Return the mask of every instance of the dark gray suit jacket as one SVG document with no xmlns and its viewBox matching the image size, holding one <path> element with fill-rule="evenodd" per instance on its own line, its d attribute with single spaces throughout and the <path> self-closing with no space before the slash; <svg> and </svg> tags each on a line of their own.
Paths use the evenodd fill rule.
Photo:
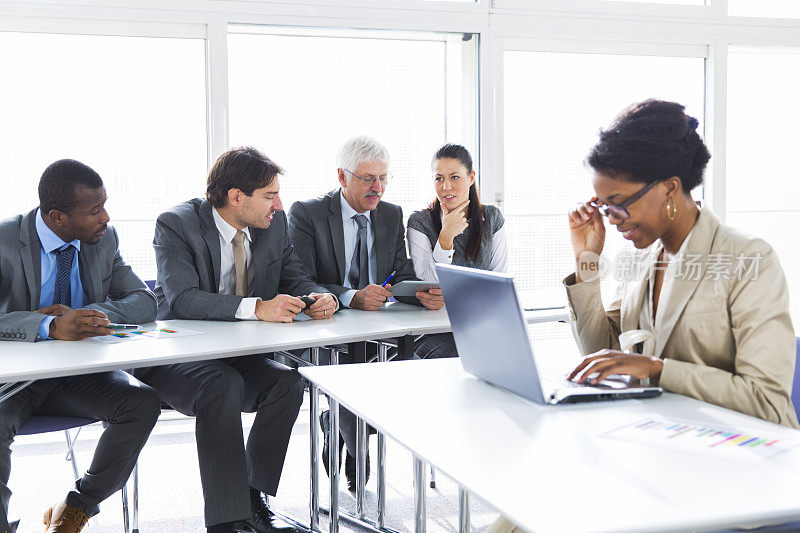
<svg viewBox="0 0 800 533">
<path fill-rule="evenodd" d="M 41 287 L 41 246 L 36 229 L 36 209 L 25 215 L 20 215 L 0 222 L 0 340 L 7 340 L 32 342 L 36 340 L 40 324 L 47 316 L 34 312 L 39 306 Z M 112 322 L 145 323 L 156 319 L 156 301 L 153 295 L 123 260 L 118 250 L 118 237 L 113 227 L 109 226 L 104 236 L 95 244 L 82 243 L 78 261 L 82 285 L 88 297 L 89 304 L 84 307 L 103 311 Z"/>
<path fill-rule="evenodd" d="M 207 200 L 198 198 L 182 203 L 163 213 L 157 218 L 154 241 L 158 272 L 155 293 L 158 300 L 158 319 L 173 319 L 236 320 L 235 314 L 243 297 L 230 294 L 224 295 L 218 294 L 220 276 L 221 254 L 218 231 L 213 218 L 211 205 Z M 305 272 L 288 239 L 286 217 L 283 211 L 276 211 L 268 229 L 250 228 L 252 258 L 255 270 L 255 285 L 253 295 L 266 300 L 274 298 L 278 294 L 302 295 L 314 292 L 329 292 L 312 281 Z"/>
<path fill-rule="evenodd" d="M 310 276 L 337 296 L 352 289 L 343 286 L 345 278 L 345 262 L 344 237 L 341 207 L 341 190 L 335 190 L 315 199 L 295 202 L 289 211 L 289 237 L 299 257 Z M 381 201 L 370 214 L 374 235 L 374 251 L 377 263 L 377 283 L 382 283 L 392 271 L 396 272 L 391 284 L 406 280 L 416 280 L 412 261 L 407 257 L 402 210 L 399 206 Z M 397 298 L 407 303 L 421 305 L 417 298 Z"/>
</svg>

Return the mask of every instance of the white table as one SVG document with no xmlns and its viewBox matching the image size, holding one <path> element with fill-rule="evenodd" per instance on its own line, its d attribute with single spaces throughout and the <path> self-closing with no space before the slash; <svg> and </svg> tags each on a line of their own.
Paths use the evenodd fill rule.
<svg viewBox="0 0 800 533">
<path fill-rule="evenodd" d="M 346 309 L 339 311 L 331 319 L 299 321 L 289 324 L 248 321 L 227 322 L 174 320 L 155 322 L 158 327 L 192 329 L 204 334 L 172 339 L 146 339 L 116 344 L 106 344 L 89 340 L 77 341 L 51 341 L 31 343 L 0 342 L 0 385 L 0 402 L 22 389 L 33 380 L 212 359 L 305 348 L 312 348 L 312 362 L 318 362 L 315 347 L 451 331 L 446 310 L 433 311 L 401 303 L 391 303 L 382 307 L 378 313 Z M 317 494 L 318 417 L 311 415 L 311 497 L 310 512 L 312 530 L 318 527 L 319 508 Z M 565 308 L 524 312 L 528 322 L 569 321 L 569 315 Z M 310 392 L 312 414 L 318 410 L 318 393 L 313 385 Z M 358 468 L 364 480 L 366 456 L 364 451 L 359 455 Z M 338 506 L 332 504 L 331 515 L 334 528 L 338 527 Z M 363 481 L 359 485 L 358 508 L 363 509 Z M 379 487 L 385 487 L 381 460 L 378 471 Z M 338 417 L 332 417 L 331 428 L 338 432 Z M 338 486 L 338 475 L 331 477 L 331 486 Z"/>
<path fill-rule="evenodd" d="M 229 322 L 173 320 L 156 322 L 159 327 L 175 327 L 201 331 L 204 335 L 167 339 L 148 339 L 116 344 L 99 343 L 91 340 L 75 341 L 52 340 L 34 343 L 12 342 L 0 342 L 0 383 L 50 378 L 202 360 L 363 341 L 451 331 L 445 310 L 433 311 L 401 303 L 385 305 L 379 313 L 347 309 L 337 312 L 331 319 L 298 321 L 291 324 L 244 321 Z M 563 309 L 525 312 L 529 322 L 569 320 L 567 312 Z"/>
<path fill-rule="evenodd" d="M 464 372 L 457 358 L 300 369 L 303 375 L 360 417 L 413 452 L 417 469 L 417 531 L 424 531 L 424 472 L 422 460 L 430 463 L 526 530 L 541 532 L 640 532 L 705 530 L 740 525 L 787 521 L 800 519 L 800 447 L 761 461 L 736 460 L 600 437 L 603 433 L 655 414 L 794 439 L 800 432 L 669 392 L 659 398 L 543 407 L 486 383 Z M 571 354 L 568 344 L 562 350 Z"/>
</svg>

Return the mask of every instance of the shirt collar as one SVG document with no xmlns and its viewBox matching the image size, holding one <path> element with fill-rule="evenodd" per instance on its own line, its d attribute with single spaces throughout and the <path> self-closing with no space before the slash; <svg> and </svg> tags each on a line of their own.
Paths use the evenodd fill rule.
<svg viewBox="0 0 800 533">
<path fill-rule="evenodd" d="M 63 240 L 48 227 L 44 221 L 40 209 L 37 209 L 36 218 L 36 229 L 42 249 L 49 253 L 52 253 L 68 244 L 70 244 L 75 247 L 78 252 L 81 248 L 81 243 L 79 239 L 75 239 L 68 243 Z"/>
<path fill-rule="evenodd" d="M 218 231 L 225 242 L 231 242 L 236 234 L 237 230 L 221 217 L 216 208 L 212 208 L 212 214 Z M 242 231 L 244 232 L 248 241 L 252 241 L 248 227 L 244 227 Z"/>
<path fill-rule="evenodd" d="M 350 220 L 354 216 L 358 214 L 364 215 L 371 224 L 371 211 L 368 210 L 363 213 L 359 213 L 355 211 L 346 199 L 342 190 L 340 193 L 340 199 L 342 215 L 343 220 Z"/>
</svg>

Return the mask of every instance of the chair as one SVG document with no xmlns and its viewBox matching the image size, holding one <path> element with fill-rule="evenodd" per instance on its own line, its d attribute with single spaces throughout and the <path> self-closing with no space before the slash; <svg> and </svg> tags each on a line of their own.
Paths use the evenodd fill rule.
<svg viewBox="0 0 800 533">
<path fill-rule="evenodd" d="M 733 529 L 715 532 L 718 533 L 740 533 L 744 532 L 771 533 L 782 533 L 795 532 L 800 530 L 800 521 L 771 526 L 766 526 L 753 529 Z M 796 337 L 796 362 L 794 372 L 793 386 L 791 392 L 791 400 L 796 413 L 800 413 L 800 337 Z"/>
<path fill-rule="evenodd" d="M 73 449 L 82 427 L 98 422 L 98 420 L 85 418 L 50 416 L 34 416 L 30 417 L 20 428 L 17 435 L 31 435 L 59 431 L 65 431 L 67 446 L 67 453 L 65 460 L 71 461 L 74 477 L 79 479 L 79 471 Z M 138 501 L 136 473 L 138 469 L 138 465 L 134 469 L 133 523 L 135 529 L 131 529 L 131 519 L 128 503 L 127 485 L 122 488 L 123 522 L 124 533 L 138 533 Z M 70 429 L 79 428 L 73 437 L 70 433 Z"/>
</svg>

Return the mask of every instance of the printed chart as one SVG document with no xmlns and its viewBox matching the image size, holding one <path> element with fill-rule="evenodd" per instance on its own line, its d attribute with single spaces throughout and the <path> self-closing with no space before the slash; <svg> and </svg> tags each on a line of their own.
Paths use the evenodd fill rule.
<svg viewBox="0 0 800 533">
<path fill-rule="evenodd" d="M 716 427 L 695 422 L 673 419 L 650 417 L 608 432 L 601 436 L 622 440 L 639 442 L 650 445 L 656 445 L 713 455 L 749 459 L 766 459 L 798 445 L 798 440 L 765 432 L 749 432 L 732 428 Z"/>
<path fill-rule="evenodd" d="M 181 328 L 149 328 L 145 329 L 120 331 L 108 336 L 90 337 L 92 341 L 112 344 L 135 341 L 145 339 L 159 339 L 176 338 L 203 334 L 203 332 Z"/>
</svg>

